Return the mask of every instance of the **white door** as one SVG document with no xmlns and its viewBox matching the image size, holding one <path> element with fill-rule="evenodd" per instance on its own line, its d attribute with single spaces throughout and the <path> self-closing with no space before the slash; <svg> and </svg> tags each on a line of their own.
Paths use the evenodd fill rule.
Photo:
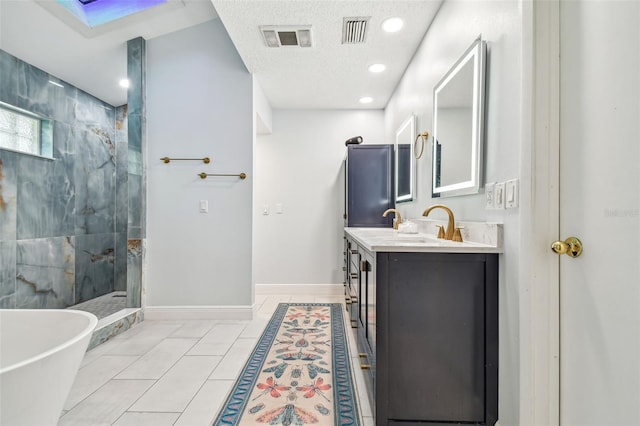
<svg viewBox="0 0 640 426">
<path fill-rule="evenodd" d="M 578 257 L 561 256 L 560 260 L 560 425 L 640 425 L 640 84 L 640 1 L 582 0 L 560 1 L 560 239 L 576 236 L 583 242 L 584 252 Z"/>
</svg>

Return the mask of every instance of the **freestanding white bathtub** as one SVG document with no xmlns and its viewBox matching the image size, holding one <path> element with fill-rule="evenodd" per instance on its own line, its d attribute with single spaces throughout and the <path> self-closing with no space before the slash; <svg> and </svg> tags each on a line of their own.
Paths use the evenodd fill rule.
<svg viewBox="0 0 640 426">
<path fill-rule="evenodd" d="M 83 311 L 38 309 L 30 310 L 10 309 L 0 311 L 0 425 L 5 426 L 31 425 L 38 426 L 55 426 L 58 422 L 64 403 L 71 388 L 97 322 L 95 315 Z"/>
</svg>

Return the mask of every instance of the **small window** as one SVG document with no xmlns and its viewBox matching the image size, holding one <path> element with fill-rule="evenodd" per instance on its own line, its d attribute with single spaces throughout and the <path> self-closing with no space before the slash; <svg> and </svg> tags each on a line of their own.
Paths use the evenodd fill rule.
<svg viewBox="0 0 640 426">
<path fill-rule="evenodd" d="M 5 104 L 0 104 L 0 148 L 46 157 L 52 157 L 52 128 L 50 120 L 43 119 L 34 115 L 9 106 Z"/>
</svg>

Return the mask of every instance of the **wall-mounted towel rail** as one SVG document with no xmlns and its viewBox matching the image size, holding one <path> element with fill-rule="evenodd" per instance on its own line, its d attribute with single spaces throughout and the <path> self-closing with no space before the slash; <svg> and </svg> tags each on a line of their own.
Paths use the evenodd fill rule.
<svg viewBox="0 0 640 426">
<path fill-rule="evenodd" d="M 208 164 L 210 163 L 210 159 L 209 157 L 199 158 L 176 158 L 162 157 L 164 158 L 159 159 L 165 163 L 166 164 L 171 162 L 169 161 L 193 161 L 191 160 L 199 161 L 203 161 L 203 163 Z"/>
<path fill-rule="evenodd" d="M 205 179 L 209 176 L 236 176 L 243 180 L 244 179 L 248 176 L 244 173 L 234 174 L 209 174 L 202 172 L 204 173 L 199 173 L 198 175 L 201 179 Z"/>
</svg>

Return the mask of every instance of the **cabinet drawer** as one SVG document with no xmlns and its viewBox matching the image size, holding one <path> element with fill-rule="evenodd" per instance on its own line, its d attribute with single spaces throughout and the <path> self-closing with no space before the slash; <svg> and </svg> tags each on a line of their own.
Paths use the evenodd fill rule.
<svg viewBox="0 0 640 426">
<path fill-rule="evenodd" d="M 372 353 L 364 333 L 364 329 L 360 328 L 357 334 L 357 341 L 359 366 L 362 370 L 370 405 L 375 417 L 375 399 L 374 401 L 375 391 L 376 361 Z"/>
</svg>

